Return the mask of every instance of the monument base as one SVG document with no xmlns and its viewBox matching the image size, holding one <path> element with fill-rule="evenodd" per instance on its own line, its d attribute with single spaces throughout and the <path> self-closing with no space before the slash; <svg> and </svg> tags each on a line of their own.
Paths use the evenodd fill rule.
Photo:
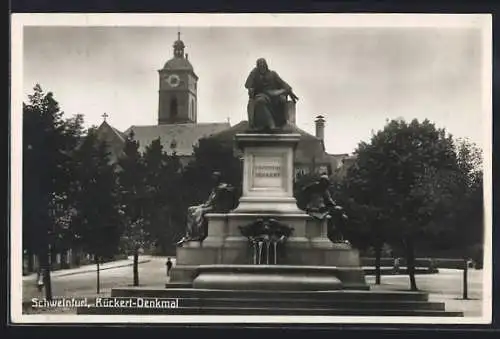
<svg viewBox="0 0 500 339">
<path fill-rule="evenodd" d="M 300 210 L 297 206 L 295 198 L 291 197 L 253 197 L 242 197 L 237 208 L 234 212 L 239 213 L 261 213 L 264 211 L 269 211 L 273 213 L 294 214 L 303 214 L 304 212 Z"/>
<path fill-rule="evenodd" d="M 246 264 L 240 265 L 211 264 L 207 265 L 178 265 L 172 270 L 170 283 L 178 284 L 191 285 L 196 288 L 230 289 L 231 284 L 235 284 L 234 288 L 241 289 L 257 290 L 261 289 L 306 290 L 335 290 L 339 289 L 352 290 L 368 290 L 370 286 L 366 284 L 364 270 L 360 267 L 311 266 L 273 265 L 258 265 Z"/>
<path fill-rule="evenodd" d="M 236 269 L 241 270 L 245 264 L 255 277 L 251 278 L 261 281 L 259 286 L 272 286 L 266 280 L 276 279 L 275 272 L 284 272 L 289 273 L 293 271 L 295 275 L 300 271 L 306 278 L 311 272 L 322 277 L 326 271 L 331 279 L 338 279 L 341 285 L 331 282 L 331 288 L 358 289 L 363 290 L 368 288 L 365 281 L 364 271 L 362 270 L 358 251 L 346 243 L 332 243 L 327 237 L 327 226 L 325 221 L 318 221 L 306 214 L 282 214 L 276 213 L 259 215 L 248 213 L 230 213 L 226 214 L 208 214 L 209 226 L 209 236 L 202 242 L 189 242 L 177 249 L 177 262 L 171 273 L 171 282 L 193 284 L 201 272 L 215 270 L 221 280 L 226 273 L 228 279 L 236 278 L 238 282 L 243 276 L 235 277 L 231 270 Z M 258 218 L 274 218 L 294 228 L 294 233 L 286 242 L 277 259 L 277 265 L 266 265 L 267 269 L 254 264 L 254 253 L 247 239 L 241 235 L 238 227 L 249 223 Z M 315 289 L 323 283 L 313 284 L 309 288 Z M 279 275 L 279 279 L 286 279 L 286 275 Z"/>
<path fill-rule="evenodd" d="M 429 302 L 429 294 L 423 292 L 377 291 L 324 290 L 320 291 L 309 290 L 266 290 L 226 289 L 199 289 L 187 287 L 171 286 L 172 288 L 139 287 L 113 288 L 111 292 L 111 297 L 124 298 L 136 297 L 147 298 L 160 298 L 169 299 L 176 302 L 175 308 L 127 307 L 78 307 L 77 314 L 153 315 L 157 314 L 172 315 L 256 315 L 260 316 L 269 315 L 282 316 L 286 315 L 301 316 L 358 316 L 389 317 L 393 316 L 436 317 L 463 317 L 463 313 L 446 311 L 444 302 Z"/>
<path fill-rule="evenodd" d="M 338 290 L 342 289 L 342 282 L 337 278 L 338 272 L 335 268 L 295 266 L 273 265 L 209 265 L 207 266 L 199 266 L 196 271 L 196 277 L 193 281 L 192 288 L 199 289 L 230 290 L 264 290 L 287 291 L 309 291 Z"/>
<path fill-rule="evenodd" d="M 360 266 L 359 252 L 346 243 L 333 243 L 329 240 L 326 220 L 316 220 L 298 208 L 293 194 L 294 150 L 300 139 L 300 134 L 236 134 L 236 142 L 243 151 L 244 166 L 243 175 L 243 191 L 237 207 L 230 213 L 210 213 L 205 215 L 208 221 L 208 235 L 202 243 L 196 242 L 186 243 L 177 250 L 177 263 L 171 273 L 171 281 L 175 283 L 189 283 L 202 288 L 230 288 L 234 285 L 235 289 L 253 288 L 274 290 L 295 288 L 307 290 L 367 289 L 363 270 Z M 255 223 L 259 219 L 274 220 L 291 229 L 278 253 L 275 247 L 271 261 L 268 253 L 264 256 L 268 259 L 260 261 L 261 256 L 242 233 L 241 228 Z M 274 264 L 262 266 L 257 264 Z"/>
</svg>

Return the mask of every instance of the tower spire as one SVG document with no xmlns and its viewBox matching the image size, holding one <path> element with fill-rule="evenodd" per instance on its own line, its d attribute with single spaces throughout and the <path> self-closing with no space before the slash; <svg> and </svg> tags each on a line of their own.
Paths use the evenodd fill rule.
<svg viewBox="0 0 500 339">
<path fill-rule="evenodd" d="M 183 42 L 180 38 L 181 35 L 180 28 L 178 28 L 177 35 L 177 39 L 174 43 L 173 48 L 174 46 L 174 57 L 179 58 L 183 58 L 184 56 L 184 50 L 185 46 Z"/>
</svg>

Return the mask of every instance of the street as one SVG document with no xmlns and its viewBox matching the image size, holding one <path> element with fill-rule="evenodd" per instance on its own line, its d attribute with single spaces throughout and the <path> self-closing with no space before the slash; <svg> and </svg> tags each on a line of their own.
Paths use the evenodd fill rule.
<svg viewBox="0 0 500 339">
<path fill-rule="evenodd" d="M 416 276 L 417 287 L 422 291 L 430 293 L 429 300 L 435 302 L 446 302 L 446 311 L 463 311 L 465 316 L 481 316 L 482 302 L 483 271 L 472 269 L 468 271 L 468 298 L 471 300 L 462 300 L 463 292 L 463 271 L 452 269 L 440 269 L 438 274 L 424 274 Z M 366 279 L 370 285 L 372 290 L 409 290 L 410 286 L 408 275 L 396 275 L 392 276 L 381 276 L 381 285 L 375 285 L 375 276 L 367 276 Z"/>
<path fill-rule="evenodd" d="M 53 274 L 51 281 L 53 296 L 60 297 L 66 296 L 77 297 L 89 297 L 96 296 L 96 276 L 95 265 L 91 266 L 95 268 L 93 272 L 85 272 L 69 275 L 57 276 L 59 272 Z M 163 286 L 166 282 L 166 257 L 148 257 L 149 261 L 145 263 L 139 264 L 139 281 L 141 286 Z M 117 287 L 133 286 L 133 266 L 125 266 L 100 271 L 100 294 L 105 295 L 109 294 L 112 288 Z M 39 292 L 36 285 L 36 277 L 34 275 L 23 278 L 23 301 L 28 301 L 35 297 L 43 297 L 43 291 Z"/>
<path fill-rule="evenodd" d="M 440 269 L 438 274 L 422 274 L 416 276 L 417 287 L 421 290 L 434 294 L 453 295 L 456 297 L 462 297 L 462 292 L 463 270 L 447 269 Z M 410 287 L 409 279 L 408 275 L 381 276 L 381 288 L 399 290 L 408 290 Z M 482 284 L 482 270 L 468 270 L 468 296 L 471 298 L 481 298 Z M 366 276 L 367 282 L 371 285 L 375 283 L 375 276 Z"/>
</svg>

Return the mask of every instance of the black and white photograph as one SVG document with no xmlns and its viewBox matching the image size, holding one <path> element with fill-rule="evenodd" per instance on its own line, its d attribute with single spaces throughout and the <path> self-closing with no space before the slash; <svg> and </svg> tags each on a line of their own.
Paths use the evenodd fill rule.
<svg viewBox="0 0 500 339">
<path fill-rule="evenodd" d="M 487 14 L 60 14 L 12 14 L 11 94 L 10 303 L 13 323 L 313 323 L 490 324 L 492 315 L 492 169 L 492 17 Z"/>
</svg>

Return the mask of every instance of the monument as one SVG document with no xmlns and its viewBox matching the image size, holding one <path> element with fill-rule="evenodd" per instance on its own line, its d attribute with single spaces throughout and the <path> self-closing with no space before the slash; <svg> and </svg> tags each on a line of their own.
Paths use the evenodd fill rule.
<svg viewBox="0 0 500 339">
<path fill-rule="evenodd" d="M 320 179 L 305 186 L 301 191 L 304 201 L 302 203 L 304 206 L 304 210 L 315 219 L 321 221 L 326 221 L 328 226 L 328 237 L 332 242 L 349 243 L 349 242 L 343 238 L 342 231 L 345 228 L 348 218 L 342 207 L 337 204 L 332 198 L 329 190 L 330 186 L 330 181 L 328 175 L 321 175 Z"/>
<path fill-rule="evenodd" d="M 270 315 L 415 316 L 463 316 L 462 312 L 446 312 L 444 303 L 430 302 L 428 294 L 423 292 L 371 291 L 366 283 L 358 252 L 342 236 L 341 232 L 347 218 L 341 207 L 334 202 L 328 191 L 329 181 L 325 176 L 305 187 L 303 207 L 299 208 L 293 194 L 293 157 L 300 136 L 287 131 L 287 119 L 288 96 L 293 101 L 297 100 L 290 87 L 274 72 L 269 70 L 265 61 L 259 58 L 246 83 L 249 94 L 248 113 L 251 128 L 245 133 L 235 135 L 237 145 L 243 150 L 243 192 L 238 202 L 234 201 L 231 187 L 224 183 L 220 173 L 214 173 L 214 188 L 205 203 L 189 208 L 186 235 L 178 244 L 176 262 L 165 288 L 141 287 L 113 288 L 111 297 L 126 297 L 179 298 L 179 307 L 174 309 L 148 308 L 111 308 L 83 307 L 78 309 L 78 314 L 153 314 Z"/>
<path fill-rule="evenodd" d="M 207 224 L 207 235 L 203 240 L 185 238 L 177 251 L 177 263 L 171 274 L 171 283 L 191 283 L 194 288 L 216 289 L 232 288 L 242 289 L 258 287 L 273 290 L 367 289 L 357 250 L 346 241 L 332 242 L 328 237 L 329 224 L 335 223 L 332 212 L 339 208 L 330 198 L 323 199 L 327 183 L 324 179 L 306 189 L 311 200 L 306 211 L 299 208 L 293 193 L 294 151 L 301 136 L 287 131 L 288 119 L 286 109 L 288 100 L 295 102 L 299 99 L 293 92 L 291 87 L 276 72 L 269 69 L 266 60 L 257 59 L 256 66 L 250 73 L 245 84 L 249 97 L 248 109 L 249 131 L 235 136 L 237 145 L 243 152 L 243 191 L 236 208 L 224 213 L 209 209 L 203 216 Z M 204 206 L 189 208 L 189 216 L 198 209 L 200 214 Z"/>
<path fill-rule="evenodd" d="M 207 234 L 208 223 L 205 215 L 210 212 L 217 212 L 222 213 L 230 211 L 231 209 L 235 207 L 234 192 L 234 187 L 231 186 L 221 181 L 221 172 L 214 172 L 212 175 L 213 184 L 214 186 L 207 200 L 203 203 L 199 205 L 189 207 L 187 211 L 187 222 L 186 235 L 176 244 L 181 247 L 185 242 L 192 241 L 197 241 L 202 242 L 205 238 Z"/>
<path fill-rule="evenodd" d="M 250 128 L 255 131 L 265 131 L 269 132 L 282 129 L 286 126 L 288 119 L 286 107 L 287 97 L 289 96 L 294 103 L 299 99 L 293 92 L 291 86 L 286 83 L 276 72 L 269 69 L 265 58 L 259 58 L 256 63 L 256 67 L 250 72 L 245 83 L 245 88 L 248 90 L 249 100 L 247 108 Z"/>
</svg>

